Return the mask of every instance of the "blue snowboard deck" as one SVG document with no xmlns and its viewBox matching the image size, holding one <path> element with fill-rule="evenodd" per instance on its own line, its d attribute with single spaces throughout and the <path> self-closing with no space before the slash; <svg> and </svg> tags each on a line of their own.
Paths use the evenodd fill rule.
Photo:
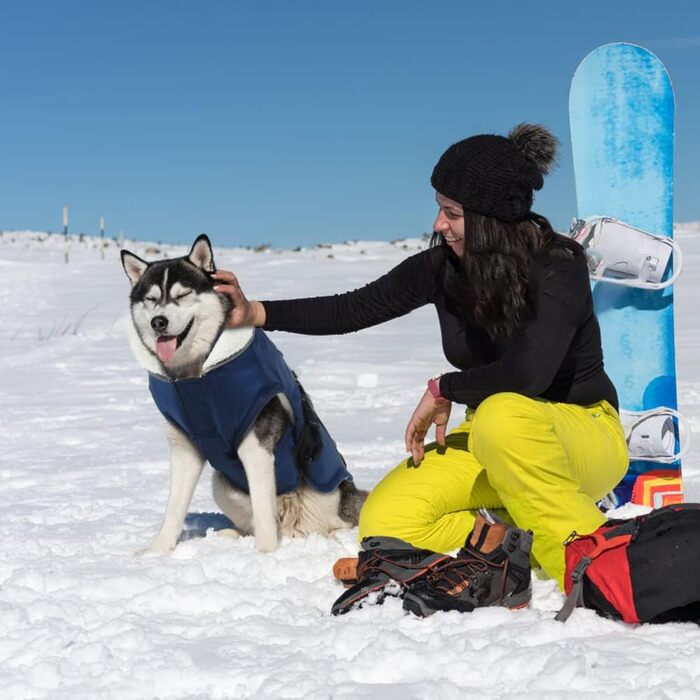
<svg viewBox="0 0 700 700">
<path fill-rule="evenodd" d="M 570 96 L 570 120 L 579 219 L 599 215 L 610 216 L 647 231 L 673 237 L 673 188 L 674 98 L 669 76 L 660 60 L 649 51 L 631 44 L 617 43 L 603 46 L 593 51 L 581 62 L 573 78 Z M 640 411 L 660 406 L 677 407 L 672 286 L 658 291 L 635 289 L 598 281 L 593 288 L 594 302 L 601 328 L 606 369 L 618 391 L 621 409 Z M 623 484 L 617 491 L 622 501 L 629 500 L 636 477 L 653 470 L 666 469 L 680 473 L 680 464 L 664 465 L 647 462 L 633 462 Z"/>
</svg>

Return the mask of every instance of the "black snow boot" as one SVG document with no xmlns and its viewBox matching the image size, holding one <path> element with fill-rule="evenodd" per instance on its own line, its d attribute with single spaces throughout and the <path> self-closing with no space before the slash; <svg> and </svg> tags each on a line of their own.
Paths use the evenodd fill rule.
<svg viewBox="0 0 700 700">
<path fill-rule="evenodd" d="M 426 617 L 437 611 L 456 610 L 462 612 L 470 612 L 478 607 L 493 606 L 504 606 L 510 608 L 528 607 L 531 597 L 531 571 L 529 557 L 532 544 L 532 533 L 511 526 L 485 510 L 480 510 L 472 531 L 456 557 L 411 586 L 404 596 L 403 608 L 421 617 Z"/>
<path fill-rule="evenodd" d="M 376 536 L 363 538 L 358 558 L 357 573 L 357 582 L 349 588 L 336 600 L 331 609 L 332 615 L 339 615 L 366 604 L 381 604 L 387 595 L 401 597 L 409 585 L 452 558 L 448 555 L 437 553 L 430 550 L 416 548 L 404 541 L 397 538 Z"/>
</svg>

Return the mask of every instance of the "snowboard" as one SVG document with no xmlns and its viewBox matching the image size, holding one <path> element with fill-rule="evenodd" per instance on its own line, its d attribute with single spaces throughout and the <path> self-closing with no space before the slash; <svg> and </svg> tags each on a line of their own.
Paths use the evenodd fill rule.
<svg viewBox="0 0 700 700">
<path fill-rule="evenodd" d="M 578 215 L 580 220 L 595 216 L 611 217 L 648 232 L 673 237 L 673 187 L 674 95 L 668 74 L 660 60 L 646 49 L 628 43 L 612 43 L 595 49 L 582 60 L 573 77 L 569 105 Z M 605 367 L 617 390 L 621 409 L 631 411 L 645 411 L 659 407 L 677 408 L 675 360 L 673 286 L 658 290 L 631 288 L 601 281 L 592 282 L 594 305 L 601 329 Z M 657 507 L 682 500 L 680 461 L 668 464 L 637 460 L 631 462 L 628 473 L 615 491 L 617 506 L 630 500 Z M 674 428 L 674 441 L 678 441 L 677 424 Z"/>
</svg>

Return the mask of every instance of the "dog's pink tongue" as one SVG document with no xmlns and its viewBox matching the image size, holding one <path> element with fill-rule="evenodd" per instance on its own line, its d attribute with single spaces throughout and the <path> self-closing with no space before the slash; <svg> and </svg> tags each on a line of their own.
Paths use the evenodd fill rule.
<svg viewBox="0 0 700 700">
<path fill-rule="evenodd" d="M 159 337 L 156 341 L 156 351 L 159 358 L 162 362 L 167 362 L 172 359 L 177 349 L 177 338 L 174 336 L 169 336 L 167 337 Z"/>
</svg>

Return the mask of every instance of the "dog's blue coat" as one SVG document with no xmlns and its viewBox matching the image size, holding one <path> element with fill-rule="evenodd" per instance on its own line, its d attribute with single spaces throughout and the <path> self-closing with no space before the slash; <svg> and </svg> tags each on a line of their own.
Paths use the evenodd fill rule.
<svg viewBox="0 0 700 700">
<path fill-rule="evenodd" d="M 240 491 L 249 492 L 246 475 L 237 453 L 242 439 L 266 404 L 277 394 L 282 393 L 288 398 L 294 412 L 294 425 L 289 425 L 275 449 L 275 472 L 278 495 L 298 488 L 302 471 L 295 461 L 295 449 L 304 431 L 305 422 L 299 385 L 280 352 L 261 330 L 256 329 L 251 342 L 243 351 L 229 358 L 198 378 L 173 381 L 149 374 L 149 388 L 157 406 L 166 419 L 188 436 L 214 468 L 223 473 Z M 318 420 L 322 447 L 318 455 L 303 471 L 304 481 L 320 492 L 331 492 L 343 481 L 352 478 L 333 441 L 323 425 Z"/>
</svg>

